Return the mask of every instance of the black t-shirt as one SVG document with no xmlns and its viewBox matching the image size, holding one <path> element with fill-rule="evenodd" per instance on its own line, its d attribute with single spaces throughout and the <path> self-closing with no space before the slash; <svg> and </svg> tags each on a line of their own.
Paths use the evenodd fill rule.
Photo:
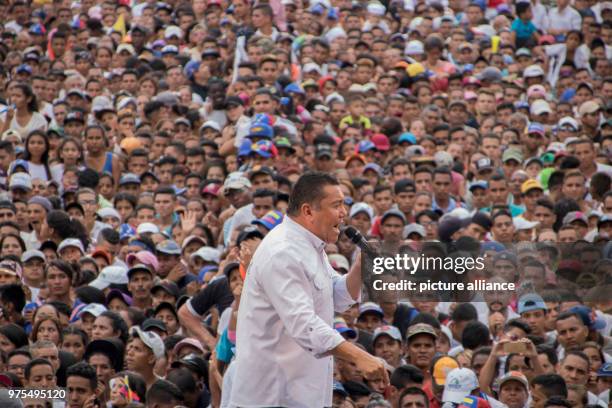
<svg viewBox="0 0 612 408">
<path fill-rule="evenodd" d="M 190 305 L 192 310 L 201 316 L 205 315 L 211 307 L 216 306 L 218 307 L 220 315 L 227 307 L 231 306 L 234 299 L 230 289 L 228 279 L 224 276 L 213 280 L 208 285 L 189 300 Z"/>
</svg>

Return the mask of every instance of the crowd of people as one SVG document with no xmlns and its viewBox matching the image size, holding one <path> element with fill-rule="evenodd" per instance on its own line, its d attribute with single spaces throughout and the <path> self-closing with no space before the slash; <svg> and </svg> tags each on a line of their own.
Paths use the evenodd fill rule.
<svg viewBox="0 0 612 408">
<path fill-rule="evenodd" d="M 0 185 L 0 388 L 66 388 L 66 408 L 195 408 L 231 406 L 236 348 L 237 314 L 250 260 L 266 235 L 285 220 L 294 184 L 305 172 L 316 171 L 335 175 L 344 194 L 345 221 L 367 238 L 417 252 L 428 245 L 440 254 L 457 249 L 486 257 L 485 281 L 515 283 L 521 290 L 450 301 L 438 293 L 363 290 L 362 302 L 335 316 L 334 327 L 344 338 L 384 361 L 391 381 L 367 377 L 350 362 L 334 359 L 333 406 L 340 408 L 594 408 L 612 405 L 612 243 L 612 2 L 588 0 L 516 0 L 393 0 L 385 1 L 309 0 L 75 1 L 53 0 L 0 0 Z M 325 248 L 330 266 L 341 275 L 358 263 L 360 250 L 345 234 Z M 0 407 L 61 407 L 61 403 L 32 397 L 15 400 L 0 392 Z"/>
</svg>

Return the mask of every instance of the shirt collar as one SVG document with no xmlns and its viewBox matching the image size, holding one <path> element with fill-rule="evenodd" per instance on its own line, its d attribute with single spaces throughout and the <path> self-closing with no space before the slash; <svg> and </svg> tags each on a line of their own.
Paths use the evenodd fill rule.
<svg viewBox="0 0 612 408">
<path fill-rule="evenodd" d="M 300 224 L 292 219 L 290 216 L 286 216 L 283 222 L 287 223 L 289 228 L 294 230 L 302 234 L 312 246 L 320 252 L 324 251 L 326 243 L 310 231 Z"/>
</svg>

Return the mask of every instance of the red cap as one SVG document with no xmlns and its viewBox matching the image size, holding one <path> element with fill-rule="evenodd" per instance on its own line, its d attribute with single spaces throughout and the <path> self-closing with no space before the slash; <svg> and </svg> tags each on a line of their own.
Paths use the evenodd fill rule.
<svg viewBox="0 0 612 408">
<path fill-rule="evenodd" d="M 388 151 L 390 148 L 390 144 L 389 140 L 387 136 L 381 133 L 377 133 L 377 134 L 372 135 L 371 140 L 379 151 Z"/>
<path fill-rule="evenodd" d="M 210 194 L 216 197 L 218 197 L 221 186 L 220 184 L 213 183 L 209 183 L 202 189 L 201 194 L 202 195 L 206 194 Z"/>
</svg>

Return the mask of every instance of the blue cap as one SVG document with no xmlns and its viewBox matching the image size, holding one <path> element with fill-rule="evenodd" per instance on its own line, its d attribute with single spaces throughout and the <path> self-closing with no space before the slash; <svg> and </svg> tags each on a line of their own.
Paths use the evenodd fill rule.
<svg viewBox="0 0 612 408">
<path fill-rule="evenodd" d="M 274 134 L 273 128 L 269 125 L 265 123 L 256 123 L 249 128 L 249 132 L 247 136 L 248 138 L 255 137 L 271 139 L 273 138 Z"/>
<path fill-rule="evenodd" d="M 542 297 L 535 293 L 529 293 L 520 297 L 518 301 L 518 313 L 520 314 L 536 310 L 548 310 L 548 309 Z"/>
<path fill-rule="evenodd" d="M 210 272 L 214 272 L 218 271 L 218 266 L 216 265 L 208 265 L 206 266 L 205 266 L 199 271 L 197 279 L 200 283 L 204 282 L 204 278 L 206 274 Z"/>
<path fill-rule="evenodd" d="M 295 93 L 303 95 L 305 94 L 303 88 L 302 90 L 301 86 L 295 83 L 290 83 L 284 88 L 284 92 L 287 93 Z"/>
<path fill-rule="evenodd" d="M 267 114 L 263 113 L 259 113 L 254 116 L 252 121 L 252 125 L 258 124 L 262 124 L 270 125 L 270 116 Z"/>
<path fill-rule="evenodd" d="M 562 103 L 570 102 L 573 98 L 575 96 L 576 90 L 572 88 L 569 88 L 564 91 L 559 99 L 559 102 Z"/>
<path fill-rule="evenodd" d="M 543 135 L 545 134 L 545 129 L 543 125 L 539 123 L 533 122 L 528 126 L 528 133 L 537 133 Z"/>
<path fill-rule="evenodd" d="M 359 305 L 359 316 L 361 316 L 365 313 L 372 312 L 377 314 L 382 318 L 384 317 L 384 313 L 381 307 L 377 304 L 373 302 L 366 302 Z"/>
<path fill-rule="evenodd" d="M 383 336 L 381 335 L 386 335 L 397 341 L 402 342 L 402 337 L 400 332 L 398 328 L 394 326 L 390 325 L 383 325 L 383 326 L 376 328 L 373 334 L 372 343 L 374 343 L 378 337 Z"/>
<path fill-rule="evenodd" d="M 15 172 L 15 171 L 18 167 L 22 167 L 26 172 L 29 172 L 29 165 L 27 161 L 22 159 L 17 159 L 10 165 L 8 174 L 11 174 Z"/>
<path fill-rule="evenodd" d="M 328 20 L 332 20 L 334 21 L 338 20 L 338 14 L 335 8 L 332 7 L 328 12 L 327 17 Z"/>
<path fill-rule="evenodd" d="M 256 154 L 264 158 L 269 158 L 273 157 L 273 151 L 275 148 L 273 144 L 270 140 L 260 140 L 251 146 L 251 153 Z"/>
<path fill-rule="evenodd" d="M 360 153 L 364 153 L 370 150 L 374 150 L 377 148 L 376 147 L 372 141 L 368 140 L 362 140 L 357 146 L 359 154 Z"/>
<path fill-rule="evenodd" d="M 120 240 L 134 236 L 136 233 L 135 229 L 133 227 L 126 223 L 122 224 L 121 224 L 119 232 L 120 238 Z"/>
<path fill-rule="evenodd" d="M 189 79 L 192 79 L 194 74 L 199 70 L 201 62 L 199 61 L 190 60 L 185 66 L 184 71 L 185 76 Z"/>
<path fill-rule="evenodd" d="M 20 64 L 16 69 L 16 73 L 18 74 L 22 73 L 26 73 L 31 75 L 33 71 L 32 70 L 31 66 L 27 64 Z"/>
<path fill-rule="evenodd" d="M 409 132 L 406 132 L 401 134 L 398 140 L 398 143 L 402 143 L 407 142 L 412 143 L 410 144 L 415 145 L 417 142 L 415 135 Z"/>
<path fill-rule="evenodd" d="M 529 109 L 530 107 L 528 102 L 524 101 L 519 101 L 515 103 L 516 110 L 517 109 Z"/>
<path fill-rule="evenodd" d="M 597 371 L 597 377 L 612 377 L 612 362 L 608 362 L 601 365 L 599 369 Z"/>
<path fill-rule="evenodd" d="M 173 255 L 181 255 L 181 250 L 180 246 L 174 241 L 172 240 L 165 240 L 156 245 L 156 251 L 164 254 Z"/>
<path fill-rule="evenodd" d="M 252 143 L 249 139 L 244 139 L 241 144 L 238 150 L 238 157 L 240 157 L 249 156 L 252 151 Z"/>
<path fill-rule="evenodd" d="M 498 242 L 494 241 L 490 241 L 488 242 L 483 242 L 481 245 L 482 252 L 490 251 L 501 252 L 505 250 L 505 246 L 502 244 Z"/>
<path fill-rule="evenodd" d="M 124 173 L 120 178 L 119 182 L 119 186 L 120 186 L 128 184 L 136 184 L 140 185 L 141 183 L 140 177 L 135 174 L 131 173 Z"/>
<path fill-rule="evenodd" d="M 257 224 L 261 225 L 267 229 L 267 230 L 271 230 L 277 226 L 282 222 L 283 218 L 283 213 L 278 210 L 271 210 L 262 217 L 253 221 L 252 220 L 252 224 Z"/>
<path fill-rule="evenodd" d="M 376 172 L 379 177 L 382 177 L 383 175 L 383 170 L 381 166 L 376 163 L 369 163 L 364 167 L 363 172 L 364 173 L 369 170 L 372 170 Z"/>
<path fill-rule="evenodd" d="M 469 191 L 473 191 L 475 189 L 479 188 L 484 190 L 488 189 L 488 182 L 484 180 L 478 180 L 471 183 L 470 183 L 469 187 Z"/>
<path fill-rule="evenodd" d="M 338 381 L 334 381 L 333 384 L 333 392 L 341 394 L 343 397 L 347 397 L 348 395 L 347 391 L 345 389 L 342 384 Z"/>
<path fill-rule="evenodd" d="M 594 313 L 589 307 L 583 305 L 579 305 L 573 307 L 568 310 L 571 313 L 575 313 L 579 315 L 584 324 L 591 330 L 600 330 L 606 327 L 606 322 L 602 319 L 597 317 Z"/>
</svg>

